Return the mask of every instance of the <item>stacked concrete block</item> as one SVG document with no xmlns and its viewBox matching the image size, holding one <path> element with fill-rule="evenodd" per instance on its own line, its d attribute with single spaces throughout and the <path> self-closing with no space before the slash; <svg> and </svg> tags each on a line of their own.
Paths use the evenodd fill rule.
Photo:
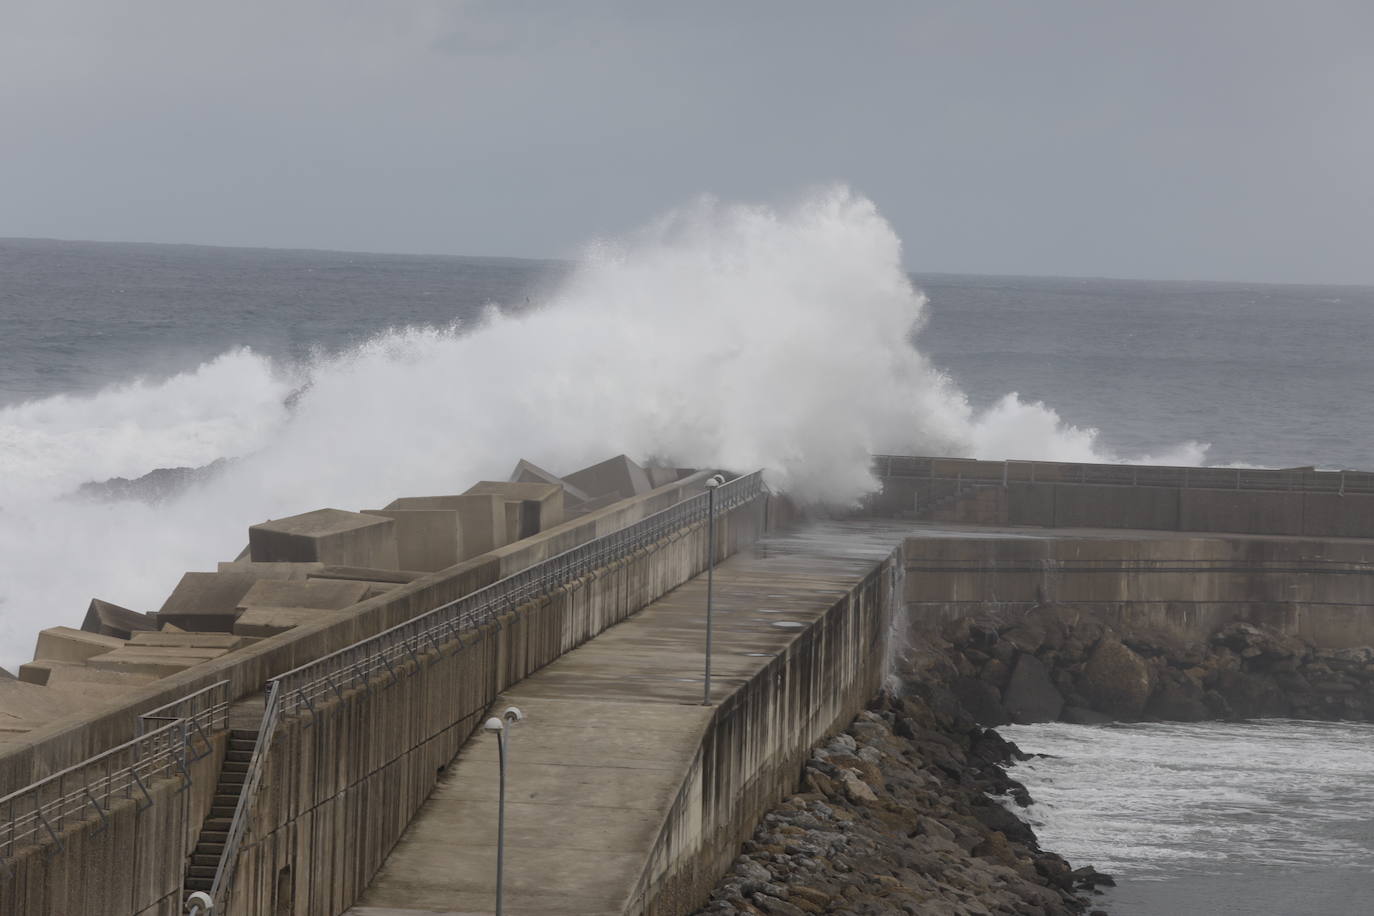
<svg viewBox="0 0 1374 916">
<path fill-rule="evenodd" d="M 126 640 L 62 626 L 40 630 L 34 654 L 34 659 L 47 659 L 63 661 L 80 662 L 92 657 L 106 653 L 124 645 Z"/>
<path fill-rule="evenodd" d="M 542 482 L 513 482 L 481 481 L 466 492 L 471 495 L 489 495 L 499 497 L 505 504 L 506 539 L 508 543 L 528 537 L 558 525 L 564 520 L 564 489 L 561 485 Z"/>
<path fill-rule="evenodd" d="M 503 498 L 490 494 L 462 494 L 421 497 L 407 497 L 394 500 L 383 510 L 388 512 L 447 511 L 455 513 L 454 519 L 457 526 L 458 558 L 456 562 L 480 555 L 507 543 L 505 504 Z"/>
<path fill-rule="evenodd" d="M 230 562 L 220 562 L 217 567 L 218 572 L 239 572 L 250 573 L 260 579 L 304 580 L 323 569 L 325 564 L 318 562 L 255 562 L 244 558 Z"/>
<path fill-rule="evenodd" d="M 157 613 L 159 621 L 187 632 L 230 632 L 239 613 L 240 600 L 259 579 L 255 572 L 237 571 L 217 573 L 187 572 Z"/>
<path fill-rule="evenodd" d="M 286 518 L 266 522 L 250 527 L 250 559 L 254 562 L 319 562 L 324 564 L 399 569 L 394 521 L 378 516 L 326 508 Z"/>
<path fill-rule="evenodd" d="M 567 475 L 563 478 L 565 483 L 585 493 L 591 499 L 612 495 L 622 499 L 648 492 L 652 488 L 649 477 L 644 468 L 622 453 L 615 457 Z"/>
<path fill-rule="evenodd" d="M 575 485 L 522 458 L 517 464 L 510 477 L 510 482 L 523 483 L 543 483 L 562 487 L 565 494 L 565 503 L 576 504 L 589 500 L 592 496 Z"/>
<path fill-rule="evenodd" d="M 463 556 L 462 528 L 457 509 L 365 509 L 367 513 L 388 518 L 394 522 L 400 569 L 427 572 L 437 571 L 456 564 Z"/>
<path fill-rule="evenodd" d="M 128 639 L 133 632 L 156 630 L 158 625 L 156 619 L 151 615 L 139 613 L 99 599 L 93 599 L 90 603 L 81 627 L 82 631 Z"/>
<path fill-rule="evenodd" d="M 303 581 L 289 580 L 260 580 L 242 598 L 239 606 L 240 614 L 234 624 L 234 634 L 241 636 L 267 637 L 304 623 L 322 619 L 365 598 L 370 586 L 364 581 L 307 579 Z"/>
</svg>

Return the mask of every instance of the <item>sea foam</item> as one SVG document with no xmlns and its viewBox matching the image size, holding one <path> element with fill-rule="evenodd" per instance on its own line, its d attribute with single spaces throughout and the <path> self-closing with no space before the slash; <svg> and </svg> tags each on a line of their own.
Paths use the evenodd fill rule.
<svg viewBox="0 0 1374 916">
<path fill-rule="evenodd" d="M 477 479 L 502 478 L 521 456 L 563 473 L 618 452 L 680 466 L 765 467 L 771 484 L 809 502 L 850 505 L 874 488 L 868 457 L 875 452 L 1057 460 L 1122 460 L 1100 449 L 1095 430 L 1070 427 L 1050 407 L 1008 395 L 981 413 L 915 346 L 927 303 L 904 271 L 900 241 L 872 202 L 842 187 L 829 187 L 782 208 L 696 200 L 624 238 L 591 244 L 560 288 L 535 306 L 507 312 L 494 306 L 469 327 L 410 327 L 383 333 L 342 354 L 321 357 L 306 366 L 280 366 L 244 348 L 226 353 L 196 370 L 155 383 L 131 380 L 87 397 L 55 397 L 0 409 L 0 665 L 26 661 L 36 629 L 77 622 L 93 595 L 142 611 L 155 610 L 183 572 L 236 556 L 252 523 L 326 506 L 355 510 L 382 505 L 397 496 L 460 491 Z M 159 467 L 204 465 L 219 457 L 240 458 L 222 472 L 159 504 L 81 501 L 69 495 L 84 481 L 136 476 Z M 1199 464 L 1206 448 L 1190 442 L 1149 460 Z"/>
</svg>

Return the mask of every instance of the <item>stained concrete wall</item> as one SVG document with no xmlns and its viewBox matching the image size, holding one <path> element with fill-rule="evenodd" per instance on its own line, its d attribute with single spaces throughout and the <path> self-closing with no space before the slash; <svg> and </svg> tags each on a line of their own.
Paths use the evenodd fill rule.
<svg viewBox="0 0 1374 916">
<path fill-rule="evenodd" d="M 90 808 L 88 818 L 70 825 L 59 833 L 63 848 L 56 850 L 49 844 L 22 847 L 12 860 L 13 872 L 0 878 L 0 914 L 21 916 L 178 916 L 182 913 L 184 868 L 211 804 L 225 751 L 226 737 L 222 734 L 212 737 L 213 751 L 188 767 L 192 784 L 184 789 L 182 777 L 155 780 L 148 787 L 153 804 L 140 810 L 141 798 L 120 798 L 111 805 L 104 823 Z"/>
<path fill-rule="evenodd" d="M 955 459 L 911 459 L 922 462 L 920 470 L 936 476 L 880 476 L 881 490 L 869 503 L 874 515 L 972 524 L 1074 528 L 1111 528 L 1299 536 L 1374 538 L 1374 494 L 1304 491 L 1304 485 L 1331 485 L 1331 472 L 1261 471 L 1276 489 L 1244 489 L 1204 486 L 1199 484 L 1249 483 L 1232 469 L 1198 469 L 1058 464 L 1036 466 L 1040 479 L 1028 480 L 1029 463 L 1009 463 L 1004 470 L 1003 462 L 980 462 Z M 1078 468 L 1101 474 L 1117 471 L 1120 483 L 1072 482 Z M 1192 475 L 1189 486 L 1161 482 L 1185 479 L 1183 471 Z M 1151 482 L 1133 486 L 1132 479 Z M 1370 475 L 1357 475 L 1362 483 Z M 963 498 L 950 498 L 957 490 Z"/>
<path fill-rule="evenodd" d="M 310 714 L 285 719 L 272 746 L 248 841 L 242 851 L 230 912 L 249 914 L 289 913 L 334 916 L 355 902 L 436 783 L 437 777 L 475 728 L 488 705 L 502 690 L 701 572 L 706 555 L 706 526 L 700 523 L 575 582 L 549 598 L 520 608 L 465 642 L 398 669 L 399 679 L 377 678 L 366 689 L 352 688 Z M 761 499 L 717 518 L 717 545 L 720 558 L 760 536 L 767 508 Z M 805 705 L 824 694 L 822 669 L 807 667 L 808 693 L 790 698 Z M 752 759 L 746 755 L 711 763 L 736 780 Z M 821 716 L 848 702 L 832 698 L 820 704 Z M 770 790 L 758 789 L 747 798 L 762 797 Z"/>
<path fill-rule="evenodd" d="M 1151 538 L 909 538 L 904 544 L 905 604 L 914 622 L 937 623 L 959 616 L 999 612 L 1011 616 L 1042 603 L 1080 608 L 1122 628 L 1166 632 L 1190 642 L 1204 640 L 1219 627 L 1237 620 L 1273 626 L 1321 646 L 1334 648 L 1374 644 L 1374 543 L 1356 540 L 1162 536 Z"/>
<path fill-rule="evenodd" d="M 6 743 L 0 751 L 0 797 L 130 739 L 137 716 L 221 680 L 230 680 L 232 699 L 259 692 L 268 679 L 311 660 L 344 647 L 471 592 L 512 573 L 602 535 L 610 534 L 699 492 L 708 472 L 703 471 L 642 495 L 619 502 L 531 537 L 418 579 L 360 604 L 329 620 L 300 626 L 224 656 L 81 710 Z"/>
<path fill-rule="evenodd" d="M 627 912 L 669 916 L 694 912 L 704 901 L 766 811 L 797 788 L 803 761 L 811 746 L 850 722 L 882 686 L 900 564 L 896 555 L 879 564 L 767 666 L 717 707 L 656 842 Z"/>
</svg>

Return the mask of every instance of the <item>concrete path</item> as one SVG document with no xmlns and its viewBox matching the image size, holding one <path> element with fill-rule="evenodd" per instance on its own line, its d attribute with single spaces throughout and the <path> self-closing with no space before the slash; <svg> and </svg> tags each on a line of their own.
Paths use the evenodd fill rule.
<svg viewBox="0 0 1374 916">
<path fill-rule="evenodd" d="M 497 701 L 493 711 L 518 705 L 529 717 L 512 731 L 508 777 L 504 912 L 509 916 L 621 914 L 646 863 L 646 855 L 682 782 L 712 711 L 701 705 L 706 578 L 703 574 L 515 686 Z M 768 539 L 716 567 L 712 702 L 728 696 L 894 549 L 909 525 L 859 522 L 830 524 Z M 494 912 L 498 775 L 496 738 L 481 732 L 464 747 L 350 916 L 471 916 Z"/>
</svg>

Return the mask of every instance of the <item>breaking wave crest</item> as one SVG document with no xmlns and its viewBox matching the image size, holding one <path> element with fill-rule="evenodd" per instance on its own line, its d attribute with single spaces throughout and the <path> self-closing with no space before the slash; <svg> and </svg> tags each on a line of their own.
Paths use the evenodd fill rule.
<svg viewBox="0 0 1374 916">
<path fill-rule="evenodd" d="M 382 504 L 397 496 L 460 489 L 477 479 L 503 476 L 520 456 L 563 472 L 619 452 L 682 466 L 767 467 L 771 482 L 805 501 L 850 504 L 873 488 L 868 456 L 876 452 L 1077 460 L 1122 460 L 1100 449 L 1095 430 L 1067 426 L 1051 407 L 1010 394 L 981 412 L 911 342 L 927 303 L 903 269 L 899 239 L 871 201 L 835 186 L 781 209 L 698 200 L 625 238 L 591 245 L 562 287 L 536 308 L 505 313 L 494 307 L 468 327 L 414 327 L 383 333 L 343 354 L 323 356 L 308 366 L 281 366 L 245 348 L 228 352 L 195 370 L 154 384 L 131 380 L 88 397 L 57 396 L 0 410 L 0 665 L 22 660 L 35 629 L 76 620 L 92 595 L 142 610 L 154 610 L 184 570 L 208 567 L 239 552 L 249 524 L 327 505 L 352 509 Z M 157 468 L 204 465 L 224 456 L 241 459 L 156 507 L 131 501 L 91 502 L 67 497 L 85 481 L 140 475 Z M 1206 447 L 1189 443 L 1146 460 L 1200 464 Z"/>
</svg>

